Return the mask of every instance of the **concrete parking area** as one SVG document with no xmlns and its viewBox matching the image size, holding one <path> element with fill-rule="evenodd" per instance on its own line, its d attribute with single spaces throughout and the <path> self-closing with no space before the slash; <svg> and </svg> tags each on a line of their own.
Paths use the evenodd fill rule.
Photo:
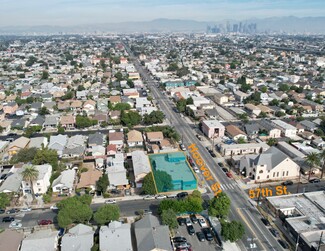
<svg viewBox="0 0 325 251">
<path fill-rule="evenodd" d="M 215 238 L 211 241 L 207 241 L 206 238 L 204 241 L 200 242 L 196 234 L 198 232 L 203 231 L 200 229 L 202 229 L 198 222 L 194 224 L 192 223 L 193 226 L 195 230 L 195 235 L 190 235 L 187 230 L 186 224 L 178 227 L 177 231 L 175 236 L 181 236 L 186 238 L 188 243 L 190 243 L 193 251 L 211 251 L 222 250 L 217 245 Z"/>
</svg>

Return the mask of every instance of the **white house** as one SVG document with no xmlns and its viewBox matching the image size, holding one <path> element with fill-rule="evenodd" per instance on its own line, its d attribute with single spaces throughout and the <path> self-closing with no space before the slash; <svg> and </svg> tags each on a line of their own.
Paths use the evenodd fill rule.
<svg viewBox="0 0 325 251">
<path fill-rule="evenodd" d="M 112 157 L 108 157 L 107 160 L 106 174 L 108 175 L 108 178 L 111 186 L 116 186 L 114 187 L 126 185 L 130 184 L 126 176 L 126 170 L 124 166 L 124 155 L 121 153 L 117 153 L 114 158 Z"/>
<path fill-rule="evenodd" d="M 73 190 L 76 174 L 75 170 L 66 170 L 62 171 L 59 177 L 54 180 L 52 184 L 52 188 L 53 192 L 66 193 L 70 194 Z"/>
<path fill-rule="evenodd" d="M 143 140 L 142 133 L 136 130 L 132 130 L 127 133 L 127 143 L 129 147 L 131 147 L 142 146 L 143 144 Z"/>
<path fill-rule="evenodd" d="M 82 224 L 78 224 L 72 228 L 62 237 L 61 246 L 61 251 L 87 251 L 91 250 L 92 247 L 94 243 L 94 234 L 95 232 L 92 227 Z"/>
<path fill-rule="evenodd" d="M 133 169 L 135 178 L 136 186 L 138 187 L 142 187 L 142 183 L 143 179 L 147 174 L 151 172 L 151 168 L 148 157 L 144 152 L 145 151 L 134 151 L 131 153 L 132 157 Z"/>
<path fill-rule="evenodd" d="M 260 154 L 256 155 L 249 155 L 243 156 L 240 160 L 240 164 L 239 166 L 241 174 L 247 177 L 251 178 L 252 181 L 259 182 L 267 181 L 272 180 L 278 180 L 291 179 L 295 178 L 299 176 L 300 168 L 298 164 L 297 164 L 288 156 L 281 151 L 275 147 L 271 147 L 266 151 Z"/>
<path fill-rule="evenodd" d="M 26 194 L 30 194 L 31 192 L 31 185 L 34 185 L 33 186 L 33 190 L 35 194 L 42 194 L 46 193 L 50 185 L 50 179 L 52 172 L 52 166 L 49 164 L 45 164 L 41 165 L 35 165 L 35 169 L 38 170 L 38 176 L 36 180 L 32 181 L 32 184 L 28 181 L 23 180 L 22 183 L 22 190 L 24 195 Z M 29 165 L 25 165 L 21 168 L 25 168 Z"/>
<path fill-rule="evenodd" d="M 48 147 L 50 149 L 56 150 L 60 158 L 62 156 L 63 152 L 64 149 L 68 141 L 68 137 L 67 135 L 63 135 L 59 134 L 60 135 L 52 136 L 50 137 L 50 141 Z"/>
<path fill-rule="evenodd" d="M 272 123 L 278 127 L 281 131 L 282 133 L 285 137 L 294 138 L 297 136 L 297 128 L 281 120 L 272 120 Z"/>
<path fill-rule="evenodd" d="M 50 229 L 44 229 L 42 230 L 35 231 L 31 234 L 26 236 L 26 237 L 22 242 L 20 251 L 36 251 L 34 250 L 41 251 L 55 251 L 57 250 L 58 238 L 58 233 L 57 231 L 53 231 Z"/>
</svg>

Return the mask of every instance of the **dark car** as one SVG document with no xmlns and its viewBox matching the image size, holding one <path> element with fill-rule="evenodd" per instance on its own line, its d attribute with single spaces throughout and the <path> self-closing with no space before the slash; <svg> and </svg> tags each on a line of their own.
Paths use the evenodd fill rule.
<svg viewBox="0 0 325 251">
<path fill-rule="evenodd" d="M 222 162 L 218 162 L 218 164 L 221 168 L 224 167 L 223 163 Z"/>
<path fill-rule="evenodd" d="M 174 243 L 181 242 L 187 242 L 187 239 L 185 237 L 179 236 L 178 237 L 174 237 L 173 240 Z"/>
<path fill-rule="evenodd" d="M 5 210 L 4 209 L 0 209 L 0 214 L 6 213 L 5 212 Z"/>
<path fill-rule="evenodd" d="M 213 239 L 212 231 L 208 228 L 203 228 L 202 231 L 204 233 L 206 240 L 210 241 L 214 240 Z"/>
<path fill-rule="evenodd" d="M 192 214 L 191 216 L 190 214 L 190 218 L 193 224 L 198 223 L 198 220 L 195 214 Z"/>
<path fill-rule="evenodd" d="M 270 224 L 269 220 L 265 219 L 266 218 L 261 218 L 261 220 L 264 224 L 266 226 L 270 226 Z"/>
<path fill-rule="evenodd" d="M 190 248 L 191 246 L 191 244 L 187 242 L 177 242 L 179 243 L 175 243 L 175 247 L 178 248 Z"/>
<path fill-rule="evenodd" d="M 195 234 L 195 230 L 193 226 L 194 225 L 189 225 L 188 227 L 187 225 L 187 230 L 189 234 L 190 235 L 194 235 Z"/>
<path fill-rule="evenodd" d="M 201 232 L 197 232 L 196 234 L 198 239 L 200 242 L 205 241 L 205 237 L 203 233 Z"/>
<path fill-rule="evenodd" d="M 269 230 L 274 237 L 278 237 L 279 235 L 278 231 L 276 229 L 272 228 L 269 229 Z"/>
<path fill-rule="evenodd" d="M 309 180 L 310 183 L 319 183 L 320 181 L 320 179 L 316 178 Z"/>
<path fill-rule="evenodd" d="M 284 186 L 293 185 L 293 182 L 290 180 L 286 180 L 288 181 L 285 181 L 281 184 Z"/>
<path fill-rule="evenodd" d="M 19 209 L 14 208 L 9 210 L 8 209 L 7 214 L 13 214 L 19 212 Z"/>
<path fill-rule="evenodd" d="M 179 225 L 181 226 L 186 224 L 186 219 L 181 217 L 177 219 Z"/>
<path fill-rule="evenodd" d="M 182 193 L 178 193 L 177 196 L 178 199 L 183 199 L 187 197 L 188 195 L 188 193 L 186 192 L 180 192 Z"/>
<path fill-rule="evenodd" d="M 284 241 L 280 239 L 278 241 L 281 246 L 285 249 L 288 249 L 289 247 L 289 245 Z"/>
<path fill-rule="evenodd" d="M 40 220 L 38 224 L 41 225 L 48 225 L 53 224 L 52 220 L 48 220 L 45 219 L 41 220 Z"/>
<path fill-rule="evenodd" d="M 209 150 L 210 155 L 214 158 L 216 157 L 216 154 L 212 151 L 214 150 Z"/>
<path fill-rule="evenodd" d="M 226 168 L 222 168 L 222 171 L 226 173 L 228 173 L 228 169 Z"/>
<path fill-rule="evenodd" d="M 11 222 L 15 220 L 14 217 L 8 216 L 6 218 L 5 216 L 2 220 L 2 222 Z"/>
</svg>

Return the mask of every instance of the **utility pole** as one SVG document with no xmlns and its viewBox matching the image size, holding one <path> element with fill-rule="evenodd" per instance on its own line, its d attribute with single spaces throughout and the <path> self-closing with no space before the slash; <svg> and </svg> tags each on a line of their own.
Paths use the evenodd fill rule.
<svg viewBox="0 0 325 251">
<path fill-rule="evenodd" d="M 259 205 L 261 194 L 261 181 L 259 184 L 259 192 L 260 190 L 257 202 L 257 205 Z"/>
<path fill-rule="evenodd" d="M 321 251 L 320 250 L 322 239 L 323 232 L 321 232 L 320 238 L 318 246 L 317 251 Z"/>
<path fill-rule="evenodd" d="M 296 242 L 295 251 L 298 251 L 299 242 L 299 238 L 300 236 L 298 232 L 297 242 L 296 240 Z"/>
<path fill-rule="evenodd" d="M 298 182 L 297 189 L 296 193 L 298 193 L 300 184 L 301 177 L 301 173 L 299 170 L 299 178 Z"/>
</svg>

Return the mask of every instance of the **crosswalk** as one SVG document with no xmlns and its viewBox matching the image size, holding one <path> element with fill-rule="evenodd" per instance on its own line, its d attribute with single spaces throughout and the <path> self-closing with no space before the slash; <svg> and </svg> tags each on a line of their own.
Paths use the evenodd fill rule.
<svg viewBox="0 0 325 251">
<path fill-rule="evenodd" d="M 221 189 L 224 190 L 231 190 L 236 188 L 235 184 L 229 184 L 231 183 L 227 184 L 220 184 Z"/>
</svg>

